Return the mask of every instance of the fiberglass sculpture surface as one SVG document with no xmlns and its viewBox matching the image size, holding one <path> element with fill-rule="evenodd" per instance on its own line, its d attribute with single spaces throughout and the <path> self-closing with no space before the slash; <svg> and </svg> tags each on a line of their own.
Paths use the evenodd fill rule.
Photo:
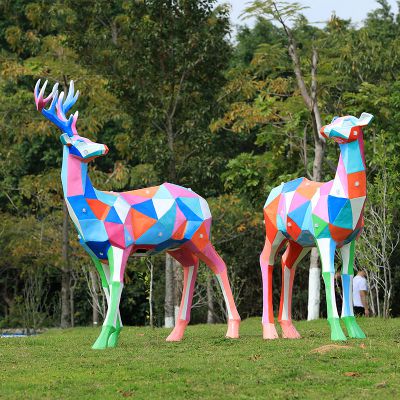
<svg viewBox="0 0 400 400">
<path fill-rule="evenodd" d="M 129 255 L 147 256 L 166 251 L 182 265 L 184 270 L 184 284 L 178 319 L 175 327 L 166 340 L 171 341 L 178 341 L 182 339 L 187 325 L 189 321 L 194 287 L 198 268 L 199 260 L 205 262 L 215 274 L 223 292 L 229 319 L 227 337 L 238 338 L 240 320 L 231 291 L 225 264 L 210 242 L 211 216 L 208 204 L 204 199 L 189 189 L 169 183 L 158 186 L 118 193 L 97 190 L 92 186 L 87 170 L 88 161 L 107 154 L 108 150 L 107 145 L 96 143 L 79 135 L 76 126 L 79 112 L 67 117 L 67 113 L 77 100 L 79 92 L 75 94 L 72 80 L 65 100 L 63 91 L 59 96 L 56 83 L 48 97 L 44 97 L 47 81 L 40 90 L 40 79 L 36 85 L 34 92 L 37 110 L 60 129 L 62 133 L 60 139 L 63 145 L 63 157 L 61 177 L 65 201 L 71 218 L 79 234 L 79 242 L 91 257 L 100 276 L 108 304 L 107 312 L 101 332 L 92 348 L 99 349 L 116 346 L 122 325 L 119 309 L 120 298 L 123 287 L 124 271 Z M 49 101 L 51 106 L 45 108 Z"/>
<path fill-rule="evenodd" d="M 281 298 L 278 318 L 284 338 L 297 338 L 301 337 L 291 322 L 292 287 L 296 266 L 313 246 L 318 248 L 322 265 L 322 273 L 326 291 L 327 317 L 331 330 L 331 340 L 347 340 L 340 324 L 336 305 L 334 281 L 335 269 L 334 264 L 335 250 L 340 249 L 343 265 L 341 273 L 343 293 L 343 300 L 341 317 L 345 324 L 349 336 L 355 338 L 365 338 L 364 333 L 358 325 L 353 314 L 352 287 L 355 241 L 360 234 L 363 227 L 363 210 L 366 198 L 366 169 L 364 157 L 363 127 L 369 124 L 373 117 L 370 113 L 364 113 L 358 118 L 351 116 L 337 117 L 328 125 L 321 128 L 321 134 L 327 138 L 331 138 L 339 144 L 341 154 L 334 179 L 325 183 L 311 181 L 305 178 L 299 178 L 274 188 L 269 195 L 264 207 L 264 216 L 266 232 L 265 245 L 260 257 L 263 285 L 263 315 L 262 319 L 264 340 L 278 338 L 274 323 L 272 296 L 272 280 L 273 266 L 277 252 L 287 242 L 287 246 L 282 258 L 282 281 Z"/>
</svg>

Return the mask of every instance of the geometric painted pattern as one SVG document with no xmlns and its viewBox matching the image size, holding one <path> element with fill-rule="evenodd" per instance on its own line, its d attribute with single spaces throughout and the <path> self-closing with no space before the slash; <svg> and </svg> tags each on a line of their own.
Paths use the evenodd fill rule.
<svg viewBox="0 0 400 400">
<path fill-rule="evenodd" d="M 60 139 L 63 145 L 63 159 L 61 177 L 65 201 L 71 218 L 79 234 L 80 243 L 91 257 L 100 275 L 108 306 L 102 330 L 93 347 L 99 349 L 116 346 L 122 326 L 119 310 L 120 297 L 123 289 L 124 272 L 128 257 L 132 255 L 143 256 L 151 255 L 166 251 L 184 267 L 184 279 L 181 303 L 175 328 L 166 340 L 173 341 L 181 340 L 189 320 L 195 282 L 199 260 L 205 262 L 215 274 L 222 291 L 228 315 L 228 326 L 227 337 L 234 338 L 239 337 L 240 316 L 237 311 L 228 278 L 226 266 L 210 241 L 211 215 L 207 201 L 191 190 L 171 183 L 164 183 L 158 186 L 117 193 L 97 190 L 92 185 L 87 171 L 88 163 L 97 157 L 109 153 L 106 145 L 93 142 L 79 135 L 76 128 L 78 112 L 67 118 L 66 114 L 78 98 L 79 92 L 75 93 L 73 81 L 71 81 L 66 99 L 62 91 L 58 96 L 57 83 L 48 97 L 44 97 L 47 80 L 39 92 L 40 80 L 38 80 L 34 92 L 36 107 L 45 117 L 56 125 L 62 132 Z M 51 100 L 50 107 L 44 107 Z"/>
<path fill-rule="evenodd" d="M 292 286 L 295 266 L 307 253 L 311 247 L 318 247 L 322 263 L 323 273 L 327 296 L 328 317 L 332 330 L 332 338 L 343 340 L 344 336 L 336 320 L 338 316 L 335 303 L 333 279 L 334 273 L 334 255 L 336 249 L 341 249 L 342 253 L 348 253 L 351 245 L 360 234 L 364 225 L 363 212 L 366 199 L 366 169 L 364 157 L 364 147 L 362 127 L 368 125 L 373 118 L 371 114 L 363 113 L 359 118 L 348 116 L 333 119 L 332 123 L 321 128 L 321 135 L 337 142 L 340 148 L 340 156 L 335 178 L 326 183 L 310 181 L 306 178 L 299 178 L 276 187 L 271 191 L 264 206 L 264 216 L 266 232 L 266 242 L 260 258 L 263 275 L 264 301 L 263 314 L 264 338 L 273 338 L 277 336 L 273 322 L 271 269 L 273 266 L 276 254 L 284 244 L 288 244 L 282 263 L 283 272 L 282 293 L 279 317 L 285 337 L 299 337 L 291 323 L 290 311 Z M 342 318 L 346 318 L 349 334 L 361 335 L 359 328 L 352 319 L 354 319 L 352 307 L 347 306 L 342 311 Z M 346 283 L 344 289 L 345 303 L 352 304 L 350 286 Z M 350 280 L 346 275 L 343 282 Z M 349 262 L 354 260 L 347 255 Z M 348 265 L 345 274 L 348 275 Z"/>
<path fill-rule="evenodd" d="M 95 190 L 86 191 L 81 195 L 67 197 L 66 201 L 71 211 L 70 214 L 77 228 L 81 238 L 99 259 L 106 259 L 109 246 L 115 246 L 123 249 L 132 246 L 131 254 L 142 255 L 152 255 L 170 249 L 178 248 L 189 240 L 196 246 L 198 250 L 203 250 L 209 241 L 211 222 L 211 214 L 207 203 L 204 199 L 188 189 L 169 183 L 165 183 L 159 186 L 119 193 L 108 193 L 107 203 L 101 200 L 101 195 L 99 191 Z"/>
</svg>

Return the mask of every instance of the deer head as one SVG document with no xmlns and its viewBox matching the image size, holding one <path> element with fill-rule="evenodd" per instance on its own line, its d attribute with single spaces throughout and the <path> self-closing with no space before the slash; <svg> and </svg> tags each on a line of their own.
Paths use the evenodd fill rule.
<svg viewBox="0 0 400 400">
<path fill-rule="evenodd" d="M 362 113 L 359 119 L 353 116 L 334 117 L 331 123 L 322 127 L 320 131 L 321 135 L 327 138 L 331 138 L 340 144 L 348 143 L 357 140 L 361 132 L 361 128 L 369 124 L 373 120 L 373 115 L 366 113 Z"/>
<path fill-rule="evenodd" d="M 70 154 L 84 162 L 88 162 L 97 157 L 108 153 L 108 148 L 106 145 L 93 142 L 90 140 L 79 135 L 76 129 L 76 124 L 78 117 L 78 110 L 67 119 L 66 114 L 78 99 L 79 91 L 74 94 L 74 83 L 71 79 L 67 96 L 64 101 L 64 92 L 58 93 L 58 83 L 55 84 L 50 94 L 45 98 L 45 90 L 47 83 L 47 79 L 40 91 L 40 78 L 36 84 L 34 92 L 36 107 L 43 115 L 60 129 L 62 133 L 60 139 L 63 145 L 67 146 Z M 46 110 L 45 106 L 52 99 L 50 106 Z"/>
</svg>

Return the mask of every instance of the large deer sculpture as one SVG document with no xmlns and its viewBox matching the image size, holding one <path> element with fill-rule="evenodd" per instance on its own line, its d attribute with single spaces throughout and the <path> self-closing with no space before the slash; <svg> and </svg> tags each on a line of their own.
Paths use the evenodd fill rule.
<svg viewBox="0 0 400 400">
<path fill-rule="evenodd" d="M 80 243 L 91 257 L 100 276 L 108 305 L 107 312 L 101 332 L 92 348 L 99 349 L 116 346 L 122 325 L 119 309 L 120 298 L 122 293 L 125 267 L 129 256 L 134 255 L 146 256 L 165 251 L 182 264 L 184 272 L 184 284 L 179 312 L 179 318 L 167 341 L 180 341 L 189 322 L 193 293 L 199 262 L 204 261 L 216 275 L 224 296 L 228 315 L 228 328 L 226 336 L 230 338 L 238 338 L 240 320 L 231 291 L 225 264 L 210 242 L 211 216 L 207 201 L 189 189 L 169 183 L 164 183 L 159 186 L 119 193 L 100 191 L 92 186 L 87 170 L 88 161 L 107 154 L 108 150 L 106 145 L 93 142 L 79 135 L 76 127 L 78 112 L 67 118 L 66 114 L 78 99 L 79 91 L 75 95 L 73 81 L 71 81 L 66 99 L 62 91 L 59 96 L 56 83 L 49 96 L 45 97 L 46 81 L 40 91 L 40 79 L 36 85 L 34 93 L 37 110 L 60 129 L 62 133 L 60 139 L 63 145 L 63 157 L 61 177 L 65 201 L 70 215 L 79 234 Z M 50 99 L 50 106 L 45 108 Z"/>
<path fill-rule="evenodd" d="M 271 191 L 264 207 L 264 214 L 266 233 L 265 245 L 260 257 L 263 285 L 263 315 L 262 319 L 264 339 L 274 339 L 278 337 L 274 323 L 272 296 L 272 276 L 275 257 L 284 244 L 288 243 L 282 258 L 282 282 L 280 306 L 278 320 L 285 338 L 300 338 L 299 334 L 293 325 L 291 319 L 292 288 L 296 266 L 312 247 L 317 246 L 322 264 L 322 273 L 326 291 L 327 315 L 331 330 L 331 340 L 347 340 L 340 325 L 336 304 L 334 280 L 335 271 L 334 262 L 335 250 L 340 249 L 343 265 L 341 273 L 343 293 L 343 300 L 341 317 L 345 324 L 349 336 L 355 338 L 365 338 L 364 333 L 355 321 L 352 299 L 352 287 L 355 241 L 360 234 L 364 223 L 362 214 L 366 198 L 366 169 L 364 157 L 363 127 L 369 124 L 373 116 L 364 112 L 360 118 L 349 116 L 333 119 L 332 123 L 321 128 L 321 134 L 327 138 L 331 138 L 339 144 L 341 152 L 335 178 L 325 183 L 310 181 L 304 177 L 282 184 Z"/>
</svg>

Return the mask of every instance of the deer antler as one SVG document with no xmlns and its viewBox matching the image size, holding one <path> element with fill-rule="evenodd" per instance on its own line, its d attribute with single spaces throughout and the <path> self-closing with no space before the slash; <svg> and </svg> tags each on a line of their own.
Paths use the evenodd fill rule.
<svg viewBox="0 0 400 400">
<path fill-rule="evenodd" d="M 46 80 L 39 92 L 40 82 L 40 78 L 36 84 L 34 92 L 36 106 L 38 111 L 40 111 L 43 115 L 57 126 L 62 132 L 66 133 L 70 136 L 77 135 L 76 126 L 76 122 L 78 118 L 78 111 L 77 111 L 67 119 L 66 114 L 70 108 L 74 105 L 77 100 L 79 95 L 79 90 L 74 95 L 74 84 L 71 79 L 67 96 L 63 102 L 65 92 L 61 92 L 58 96 L 58 82 L 54 85 L 51 93 L 46 98 L 44 97 L 45 91 L 48 81 Z M 48 109 L 44 108 L 51 99 L 52 101 Z"/>
</svg>

